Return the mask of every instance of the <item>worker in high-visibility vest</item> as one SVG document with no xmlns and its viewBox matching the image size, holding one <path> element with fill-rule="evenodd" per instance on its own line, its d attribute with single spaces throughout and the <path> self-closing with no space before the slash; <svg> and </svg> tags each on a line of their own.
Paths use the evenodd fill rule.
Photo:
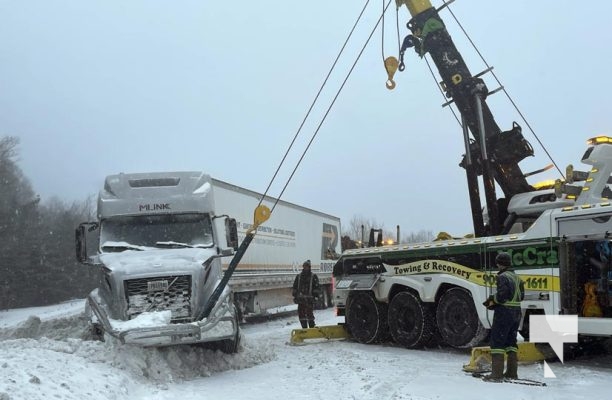
<svg viewBox="0 0 612 400">
<path fill-rule="evenodd" d="M 496 257 L 495 262 L 499 271 L 496 278 L 497 291 L 487 299 L 484 304 L 488 309 L 495 310 L 491 329 L 490 342 L 492 362 L 492 372 L 483 379 L 492 381 L 499 381 L 505 378 L 518 379 L 517 334 L 522 314 L 520 302 L 524 299 L 524 285 L 522 281 L 513 271 L 509 270 L 512 262 L 509 253 L 501 252 Z M 507 368 L 504 374 L 504 355 L 507 355 Z"/>
<path fill-rule="evenodd" d="M 311 272 L 311 260 L 306 260 L 303 264 L 301 273 L 296 276 L 293 285 L 292 293 L 294 298 L 294 302 L 298 305 L 298 317 L 301 324 L 302 328 L 311 328 L 315 327 L 314 307 L 315 299 L 319 297 L 321 293 L 319 282 L 317 275 Z"/>
</svg>

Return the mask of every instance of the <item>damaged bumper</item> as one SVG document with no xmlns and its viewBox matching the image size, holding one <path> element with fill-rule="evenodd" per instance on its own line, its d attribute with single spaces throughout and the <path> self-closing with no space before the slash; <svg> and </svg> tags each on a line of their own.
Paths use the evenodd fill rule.
<svg viewBox="0 0 612 400">
<path fill-rule="evenodd" d="M 209 317 L 199 321 L 184 323 L 170 323 L 158 326 L 132 327 L 126 328 L 119 326 L 125 321 L 116 321 L 109 318 L 106 305 L 95 290 L 88 296 L 87 300 L 94 316 L 105 332 L 126 344 L 132 344 L 145 347 L 151 347 L 212 342 L 235 338 L 239 329 L 234 307 L 230 300 L 229 294 L 222 295 Z"/>
</svg>

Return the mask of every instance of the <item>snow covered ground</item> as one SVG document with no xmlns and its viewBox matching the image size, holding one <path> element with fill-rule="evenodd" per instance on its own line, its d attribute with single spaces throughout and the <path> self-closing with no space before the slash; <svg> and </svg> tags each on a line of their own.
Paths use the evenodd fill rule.
<svg viewBox="0 0 612 400">
<path fill-rule="evenodd" d="M 179 347 L 159 349 L 145 349 L 87 340 L 86 322 L 82 313 L 84 302 L 79 300 L 48 307 L 0 311 L 0 400 L 73 399 L 120 399 L 139 400 L 246 399 L 285 400 L 316 399 L 405 400 L 486 398 L 503 399 L 610 399 L 612 391 L 612 356 L 599 356 L 549 364 L 558 378 L 545 380 L 548 386 L 537 387 L 506 383 L 485 383 L 464 373 L 461 368 L 469 359 L 468 352 L 445 349 L 415 351 L 392 346 L 362 345 L 346 341 L 318 341 L 299 346 L 288 345 L 290 331 L 298 326 L 297 316 L 290 316 L 243 326 L 242 350 L 237 354 L 231 355 L 195 347 Z M 522 377 L 543 380 L 543 365 L 521 365 L 518 372 Z M 334 324 L 340 321 L 330 309 L 316 312 L 318 324 Z"/>
</svg>

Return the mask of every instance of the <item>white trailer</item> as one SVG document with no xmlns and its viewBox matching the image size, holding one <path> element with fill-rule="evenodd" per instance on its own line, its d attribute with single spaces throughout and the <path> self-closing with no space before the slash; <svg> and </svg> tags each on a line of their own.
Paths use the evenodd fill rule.
<svg viewBox="0 0 612 400">
<path fill-rule="evenodd" d="M 239 322 L 245 315 L 260 314 L 292 304 L 291 289 L 298 265 L 310 258 L 325 288 L 324 301 L 330 302 L 332 258 L 340 252 L 340 222 L 338 218 L 283 201 L 278 202 L 268 222 L 257 227 L 257 232 L 228 285 L 221 291 L 225 268 L 252 224 L 254 211 L 261 199 L 261 194 L 214 179 L 201 172 L 166 172 L 156 173 L 119 174 L 108 176 L 98 198 L 97 221 L 81 224 L 77 230 L 76 245 L 77 257 L 80 262 L 101 267 L 99 287 L 88 296 L 87 307 L 94 332 L 102 338 L 104 332 L 125 342 L 145 346 L 159 346 L 190 343 L 213 343 L 226 352 L 236 352 L 239 340 Z M 262 203 L 272 208 L 276 200 L 267 196 Z"/>
<path fill-rule="evenodd" d="M 285 310 L 288 305 L 293 305 L 291 290 L 295 275 L 300 272 L 302 263 L 306 260 L 311 260 L 313 272 L 318 275 L 322 289 L 322 296 L 319 300 L 319 307 L 323 308 L 332 305 L 332 281 L 331 272 L 335 261 L 341 252 L 340 239 L 341 226 L 339 218 L 291 203 L 279 200 L 269 220 L 261 226 L 229 282 L 234 295 L 234 301 L 242 317 L 270 314 Z M 236 219 L 239 238 L 241 242 L 247 230 L 251 227 L 253 219 L 253 211 L 263 196 L 259 193 L 212 178 L 217 215 L 227 214 Z M 264 203 L 272 207 L 276 199 L 267 196 Z M 227 268 L 229 260 L 222 265 Z"/>
</svg>

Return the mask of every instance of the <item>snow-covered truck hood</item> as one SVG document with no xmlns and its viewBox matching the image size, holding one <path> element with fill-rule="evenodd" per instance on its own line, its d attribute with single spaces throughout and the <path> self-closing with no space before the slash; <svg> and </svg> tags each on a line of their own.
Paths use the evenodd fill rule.
<svg viewBox="0 0 612 400">
<path fill-rule="evenodd" d="M 186 272 L 201 268 L 204 261 L 216 254 L 215 249 L 187 248 L 179 249 L 150 249 L 141 251 L 133 250 L 128 250 L 118 253 L 105 253 L 100 256 L 100 260 L 111 272 L 123 275 L 132 275 L 136 276 L 160 273 Z"/>
<path fill-rule="evenodd" d="M 120 253 L 105 253 L 100 256 L 100 260 L 107 268 L 106 277 L 100 288 L 93 291 L 88 297 L 88 304 L 94 315 L 105 331 L 123 342 L 146 346 L 158 346 L 226 340 L 231 340 L 237 336 L 238 325 L 229 287 L 226 287 L 221 296 L 217 300 L 209 316 L 203 319 L 197 319 L 220 280 L 221 266 L 218 258 L 203 266 L 204 261 L 217 254 L 215 248 L 195 248 L 163 249 L 143 248 L 143 250 L 127 250 Z"/>
<path fill-rule="evenodd" d="M 129 320 L 144 312 L 171 310 L 172 322 L 188 322 L 193 320 L 208 301 L 220 278 L 221 266 L 218 258 L 213 259 L 211 263 L 204 265 L 204 261 L 217 254 L 215 248 L 191 248 L 169 249 L 143 248 L 143 250 L 128 250 L 118 253 L 105 253 L 100 256 L 100 260 L 105 266 L 106 272 L 97 292 L 89 296 L 101 313 L 105 314 L 104 319 Z"/>
</svg>

